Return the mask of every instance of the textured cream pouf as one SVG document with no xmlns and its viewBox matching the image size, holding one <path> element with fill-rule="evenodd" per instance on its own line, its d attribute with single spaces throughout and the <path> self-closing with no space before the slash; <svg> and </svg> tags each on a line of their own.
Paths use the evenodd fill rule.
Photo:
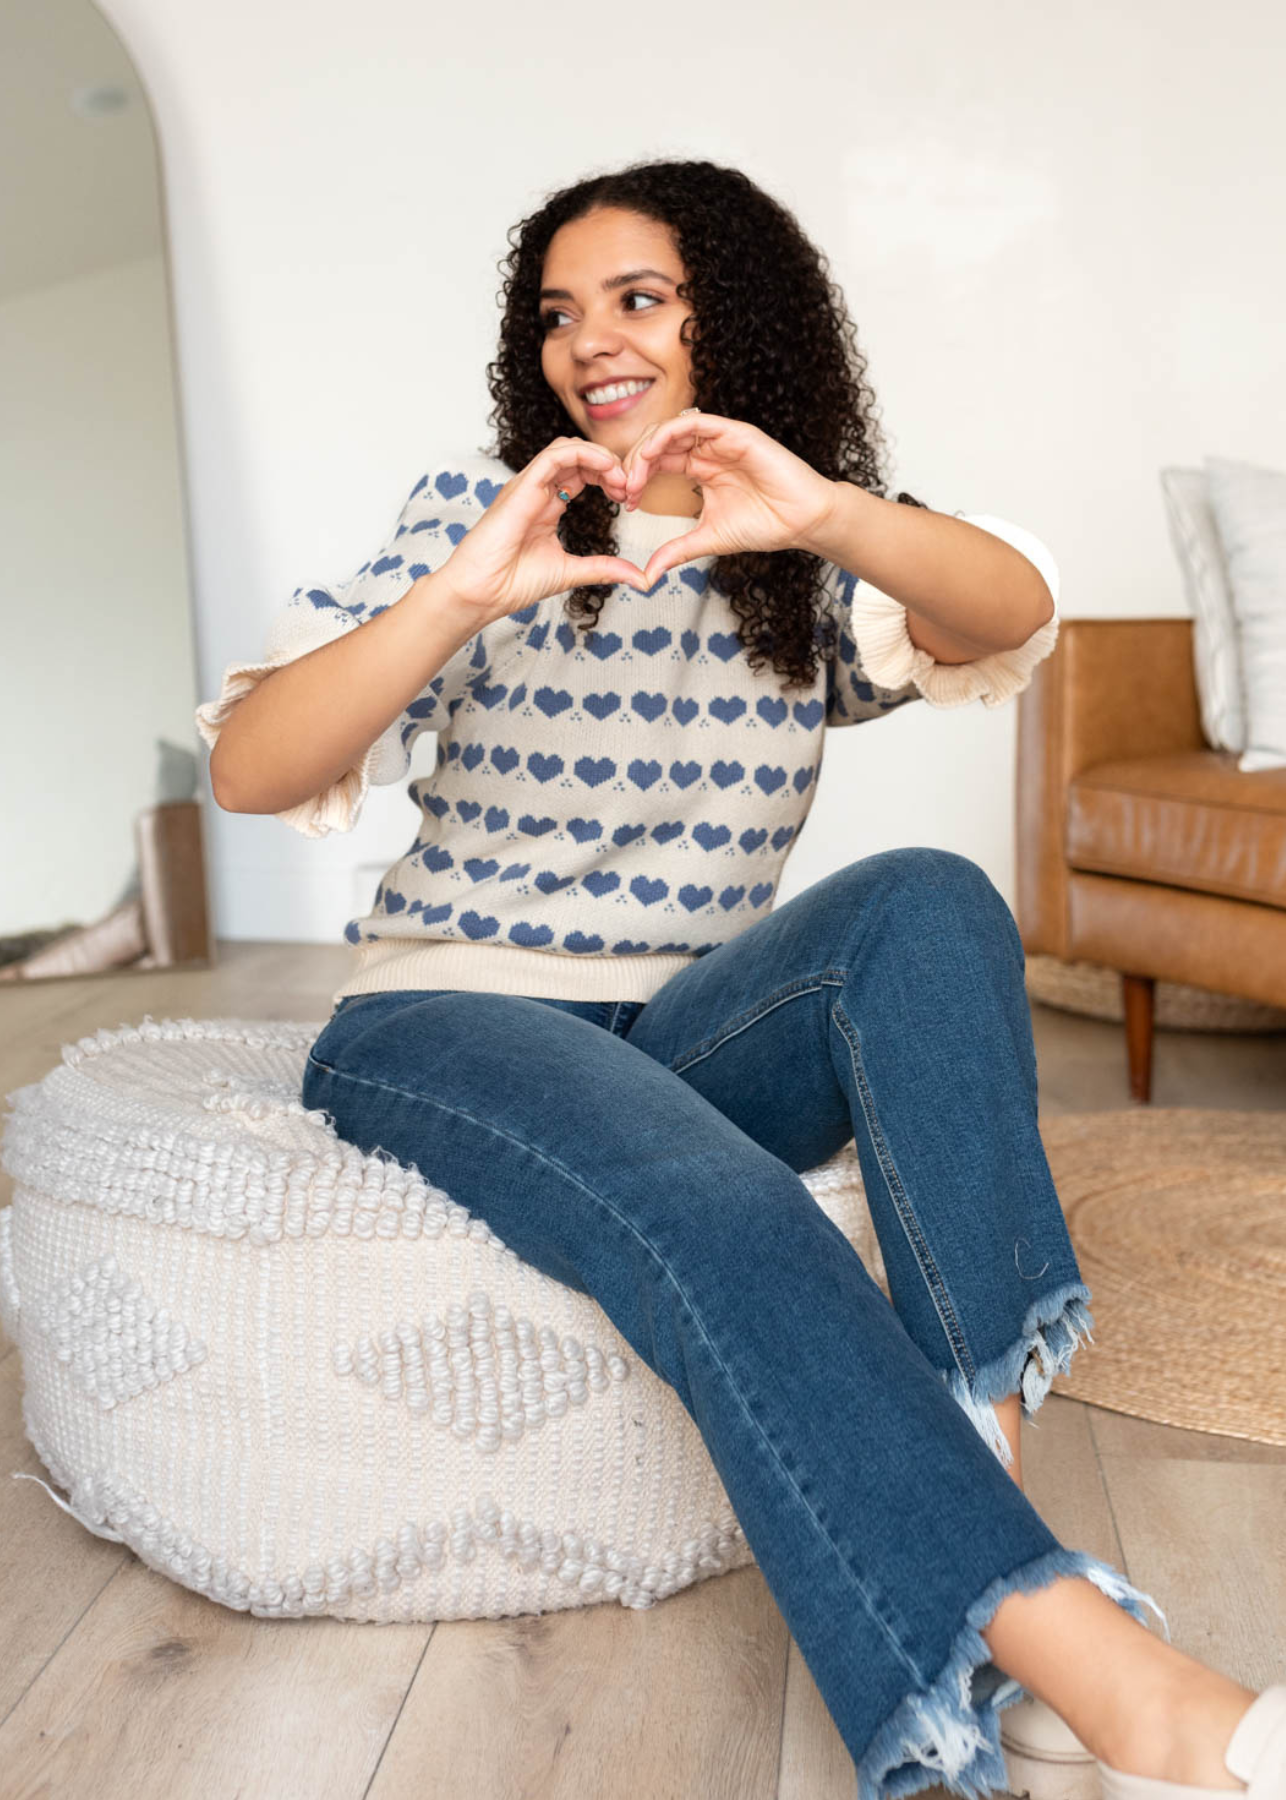
<svg viewBox="0 0 1286 1800">
<path fill-rule="evenodd" d="M 0 1315 L 23 1360 L 25 1431 L 82 1525 L 126 1544 L 148 1565 L 227 1606 L 266 1617 L 328 1614 L 353 1620 L 441 1620 L 555 1611 L 612 1598 L 635 1609 L 754 1559 L 699 1433 L 673 1391 L 636 1355 L 595 1301 L 522 1262 L 482 1221 L 387 1155 L 366 1156 L 298 1100 L 306 1055 L 322 1024 L 147 1018 L 79 1040 L 41 1082 L 11 1092 L 0 1157 L 15 1184 L 12 1205 L 0 1215 Z M 887 1292 L 853 1144 L 802 1179 Z"/>
</svg>

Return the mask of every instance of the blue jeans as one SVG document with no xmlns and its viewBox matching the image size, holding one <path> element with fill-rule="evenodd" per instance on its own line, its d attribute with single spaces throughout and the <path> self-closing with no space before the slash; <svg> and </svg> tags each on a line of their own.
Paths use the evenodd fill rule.
<svg viewBox="0 0 1286 1800">
<path fill-rule="evenodd" d="M 936 1782 L 970 1798 L 1006 1788 L 997 1712 L 1026 1691 L 992 1662 L 981 1632 L 1005 1597 L 1071 1574 L 1090 1578 L 1146 1627 L 1145 1596 L 1105 1563 L 1061 1545 L 1005 1469 L 1012 1459 L 991 1403 L 1016 1392 L 1031 1415 L 1093 1321 L 1038 1129 L 1037 1075 L 1020 933 L 1005 902 L 980 866 L 952 852 L 910 847 L 867 856 L 830 875 L 678 973 L 648 1002 L 581 1002 L 459 990 L 410 990 L 343 997 L 308 1055 L 301 1099 L 329 1113 L 341 1138 L 409 1164 L 488 1224 L 523 1259 L 594 1300 L 695 1420 L 758 1564 L 856 1765 L 858 1800 L 909 1794 Z M 799 1178 L 854 1140 L 893 1304 Z"/>
</svg>

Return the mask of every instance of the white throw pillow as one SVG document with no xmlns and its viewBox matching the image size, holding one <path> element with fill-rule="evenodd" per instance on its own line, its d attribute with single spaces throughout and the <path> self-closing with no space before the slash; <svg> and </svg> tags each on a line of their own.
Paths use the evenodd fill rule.
<svg viewBox="0 0 1286 1800">
<path fill-rule="evenodd" d="M 1245 773 L 1286 767 L 1286 473 L 1221 458 L 1206 457 L 1208 488 L 1224 555 L 1238 629 L 1245 700 L 1246 728 L 1245 750 L 1236 766 Z"/>
<path fill-rule="evenodd" d="M 1182 571 L 1193 621 L 1194 673 L 1204 736 L 1212 748 L 1242 752 L 1246 746 L 1246 725 L 1240 643 L 1232 593 L 1204 470 L 1173 467 L 1160 471 L 1171 536 Z"/>
</svg>

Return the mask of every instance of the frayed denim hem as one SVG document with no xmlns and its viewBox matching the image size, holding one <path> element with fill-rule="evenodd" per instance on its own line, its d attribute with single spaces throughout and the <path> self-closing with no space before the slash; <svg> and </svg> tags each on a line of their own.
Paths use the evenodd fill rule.
<svg viewBox="0 0 1286 1800">
<path fill-rule="evenodd" d="M 993 1581 L 969 1607 L 946 1662 L 927 1692 L 910 1693 L 881 1726 L 857 1762 L 857 1800 L 894 1800 L 938 1783 L 969 1800 L 1008 1790 L 1008 1772 L 1000 1740 L 999 1712 L 1026 1692 L 1013 1678 L 1007 1678 L 979 1700 L 973 1699 L 974 1671 L 991 1664 L 991 1652 L 981 1632 L 991 1621 L 1001 1602 L 1013 1591 L 1030 1592 L 1064 1576 L 1085 1576 L 1147 1628 L 1144 1603 L 1156 1612 L 1170 1641 L 1168 1621 L 1153 1599 L 1137 1590 L 1118 1572 L 1089 1554 L 1060 1547 Z"/>
<path fill-rule="evenodd" d="M 1025 1315 L 1020 1335 L 1008 1351 L 979 1370 L 970 1383 L 956 1366 L 938 1372 L 953 1396 L 1006 1469 L 1013 1465 L 1013 1453 L 994 1408 L 994 1401 L 1021 1392 L 1024 1413 L 1030 1418 L 1045 1400 L 1055 1374 L 1067 1371 L 1082 1337 L 1092 1343 L 1093 1314 L 1087 1309 L 1091 1291 L 1082 1283 L 1070 1283 L 1035 1301 Z"/>
</svg>

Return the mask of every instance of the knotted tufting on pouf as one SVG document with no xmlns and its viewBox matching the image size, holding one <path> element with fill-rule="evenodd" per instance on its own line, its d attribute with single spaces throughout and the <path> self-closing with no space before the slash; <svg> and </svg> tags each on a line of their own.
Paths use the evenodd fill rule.
<svg viewBox="0 0 1286 1800">
<path fill-rule="evenodd" d="M 695 1581 L 754 1560 L 701 1437 L 676 1395 L 633 1351 L 595 1301 L 536 1270 L 418 1171 L 340 1140 L 327 1115 L 298 1101 L 307 1052 L 323 1024 L 150 1018 L 79 1040 L 41 1082 L 13 1091 L 0 1150 L 15 1191 L 0 1219 L 0 1316 L 22 1355 L 25 1431 L 69 1508 L 88 1529 L 124 1542 L 148 1565 L 227 1606 L 265 1616 L 326 1615 L 376 1621 L 493 1617 L 564 1609 L 607 1599 L 641 1609 Z M 853 1144 L 802 1179 L 884 1286 Z"/>
</svg>

